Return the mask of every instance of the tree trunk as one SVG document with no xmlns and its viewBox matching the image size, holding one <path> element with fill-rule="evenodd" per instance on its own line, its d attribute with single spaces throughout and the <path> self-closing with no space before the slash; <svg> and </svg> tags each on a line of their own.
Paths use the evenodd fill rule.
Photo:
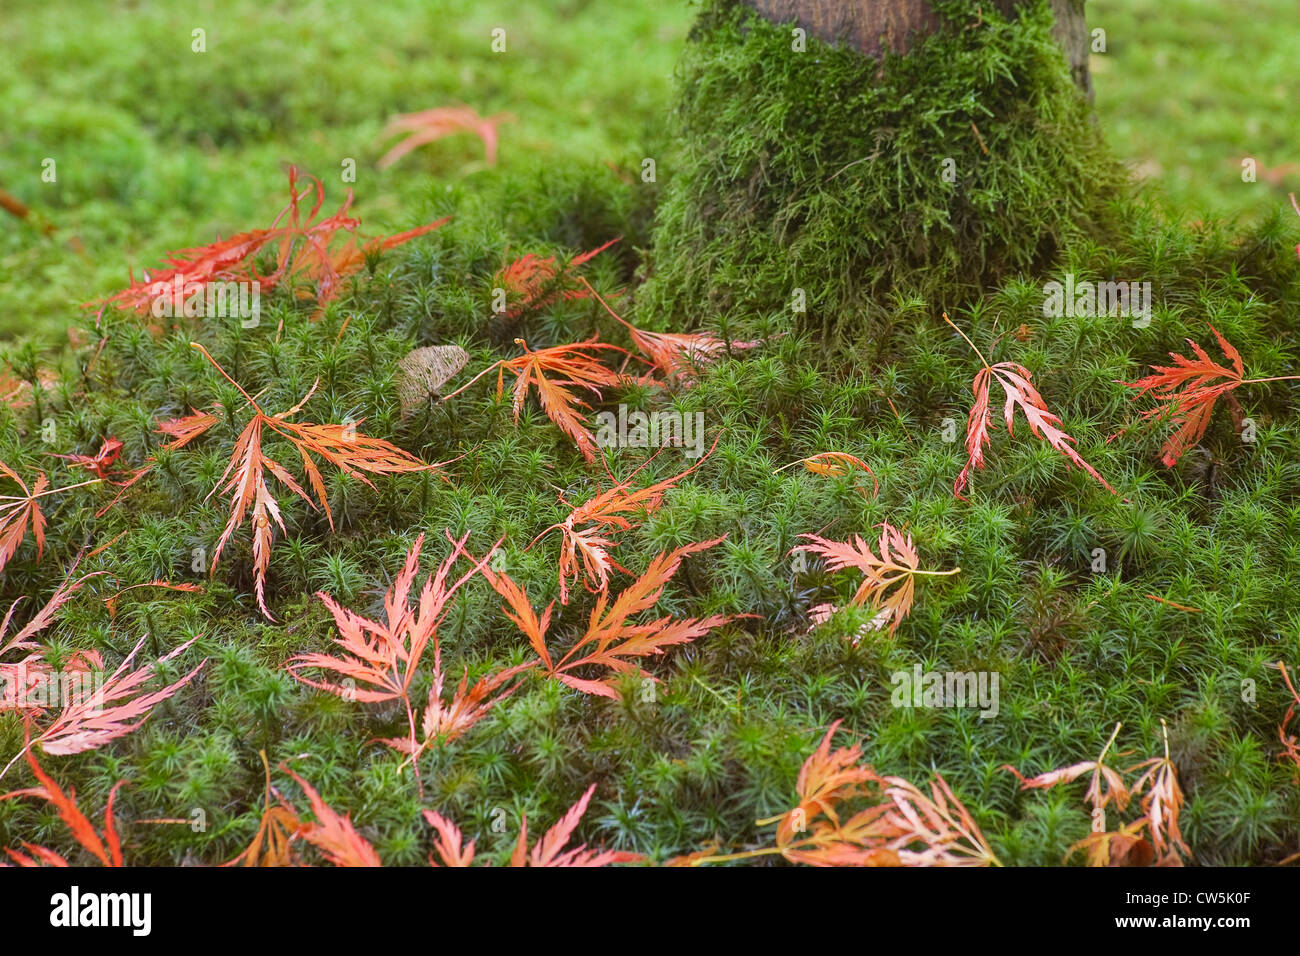
<svg viewBox="0 0 1300 956">
<path fill-rule="evenodd" d="M 866 54 L 876 55 L 886 49 L 905 54 L 918 36 L 925 36 L 937 29 L 939 22 L 927 0 L 744 0 L 766 18 L 778 23 L 796 23 L 810 34 L 826 42 L 845 43 Z M 1083 0 L 1050 0 L 1056 21 L 1055 36 L 1065 52 L 1075 82 L 1091 99 L 1092 91 L 1088 65 L 1089 48 Z M 989 0 L 989 6 L 1006 14 L 1028 0 Z"/>
<path fill-rule="evenodd" d="M 1124 187 L 1124 172 L 1108 151 L 1087 102 L 1089 37 L 1079 0 L 705 0 L 683 57 L 675 126 L 681 151 L 672 161 L 673 177 L 658 208 L 654 248 L 637 304 L 639 319 L 679 328 L 710 314 L 725 323 L 810 333 L 825 342 L 881 347 L 919 316 L 937 317 L 1012 277 L 1047 274 L 1068 242 L 1080 237 L 1102 242 L 1114 229 L 1112 200 Z"/>
</svg>

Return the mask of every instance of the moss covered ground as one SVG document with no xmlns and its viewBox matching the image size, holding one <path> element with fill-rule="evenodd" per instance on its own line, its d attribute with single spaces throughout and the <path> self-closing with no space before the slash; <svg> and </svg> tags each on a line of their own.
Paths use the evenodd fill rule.
<svg viewBox="0 0 1300 956">
<path fill-rule="evenodd" d="M 1004 764 L 1035 773 L 1096 757 L 1115 726 L 1132 762 L 1161 753 L 1164 726 L 1187 800 L 1182 831 L 1198 863 L 1266 864 L 1300 851 L 1300 791 L 1277 743 L 1289 700 L 1273 662 L 1300 665 L 1300 421 L 1291 382 L 1245 386 L 1237 393 L 1256 440 L 1244 443 L 1225 408 L 1176 469 L 1160 464 L 1161 429 L 1136 429 L 1128 382 L 1215 327 L 1239 349 L 1250 379 L 1294 374 L 1300 222 L 1268 181 L 1238 204 L 1239 166 L 1222 186 L 1173 184 L 1179 206 L 1113 182 L 1112 154 L 1137 159 L 1147 133 L 1105 143 L 1044 66 L 1030 76 L 1056 129 L 1029 129 L 986 66 L 1046 54 L 1042 23 L 975 44 L 949 74 L 981 93 L 951 116 L 913 112 L 881 93 L 929 154 L 989 102 L 996 116 L 955 147 L 959 168 L 979 168 L 979 194 L 953 198 L 933 165 L 934 245 L 899 244 L 925 231 L 895 214 L 919 206 L 904 193 L 849 187 L 847 171 L 802 216 L 809 245 L 784 262 L 765 228 L 722 215 L 691 225 L 691 195 L 717 194 L 725 148 L 698 155 L 671 137 L 672 76 L 694 9 L 651 14 L 599 2 L 523 12 L 517 51 L 493 60 L 486 37 L 507 5 L 358 6 L 345 32 L 302 17 L 270 31 L 258 5 L 236 6 L 227 24 L 254 68 L 235 81 L 230 60 L 155 62 L 189 20 L 127 17 L 139 69 L 109 31 L 56 32 L 51 5 L 19 7 L 20 61 L 37 69 L 56 55 L 72 62 L 57 97 L 20 71 L 0 79 L 3 102 L 26 104 L 6 125 L 1 187 L 58 145 L 75 157 L 55 199 L 27 188 L 21 198 L 82 239 L 91 263 L 23 226 L 0 237 L 8 328 L 40 328 L 5 355 L 19 375 L 59 374 L 32 405 L 0 409 L 0 460 L 28 478 L 44 470 L 59 487 L 85 478 L 50 452 L 91 454 L 109 434 L 123 441 L 123 463 L 159 465 L 100 516 L 118 490 L 98 484 L 50 498 L 44 554 L 27 539 L 0 578 L 3 601 L 50 596 L 80 548 L 114 544 L 81 565 L 129 585 L 159 579 L 203 585 L 203 592 L 131 591 L 109 615 L 106 578 L 85 587 L 45 635 L 53 661 L 93 647 L 112 665 L 143 637 L 150 659 L 197 638 L 163 673 L 173 680 L 207 657 L 206 669 L 131 734 L 98 751 L 41 761 L 89 809 L 102 807 L 114 782 L 130 862 L 224 862 L 247 846 L 261 819 L 262 759 L 291 764 L 394 865 L 425 860 L 430 806 L 457 820 L 485 856 L 508 857 L 516 830 L 494 819 L 554 820 L 595 782 L 582 840 L 664 859 L 714 841 L 740 851 L 768 839 L 758 821 L 789 809 L 797 770 L 832 721 L 843 720 L 878 769 L 920 782 L 941 771 L 1007 864 L 1056 865 L 1093 824 L 1078 788 L 1024 794 Z M 689 558 L 658 606 L 674 616 L 746 615 L 646 665 L 661 682 L 652 697 L 594 698 L 536 674 L 464 736 L 422 757 L 423 794 L 399 756 L 374 740 L 404 733 L 406 716 L 394 707 L 351 702 L 299 685 L 284 668 L 294 655 L 328 649 L 336 630 L 317 590 L 371 617 L 421 531 L 429 570 L 447 553 L 444 528 L 482 555 L 504 538 L 502 565 L 541 609 L 557 596 L 558 538 L 529 543 L 605 482 L 530 399 L 517 425 L 489 375 L 449 402 L 403 418 L 394 382 L 398 361 L 416 345 L 461 344 L 471 359 L 455 386 L 513 350 L 515 334 L 537 349 L 592 337 L 630 348 L 626 330 L 590 299 L 559 300 L 502 328 L 490 309 L 498 269 L 520 253 L 569 256 L 622 236 L 581 273 L 646 329 L 711 332 L 764 344 L 721 360 L 691 389 L 615 388 L 599 407 L 702 412 L 714 453 L 618 544 L 617 560 L 638 574 L 659 551 L 725 535 L 722 545 Z M 334 169 L 358 155 L 357 210 L 371 236 L 453 215 L 449 225 L 379 258 L 318 318 L 311 302 L 270 294 L 257 328 L 189 322 L 158 335 L 128 313 L 78 314 L 74 304 L 123 287 L 123 257 L 151 266 L 166 252 L 267 223 L 283 203 L 284 159 L 322 175 L 332 210 L 345 194 Z M 243 424 L 240 396 L 193 347 L 196 340 L 269 411 L 292 407 L 320 380 L 301 415 L 312 422 L 353 421 L 444 471 L 377 478 L 373 486 L 325 471 L 334 524 L 286 494 L 266 587 L 274 624 L 257 612 L 248 529 L 237 532 L 213 577 L 192 571 L 194 548 L 212 549 L 228 514 L 216 486 Z M 924 567 L 962 572 L 918 582 L 915 609 L 896 631 L 859 631 L 871 613 L 849 608 L 809 631 L 809 608 L 851 596 L 857 580 L 791 556 L 801 533 L 844 540 L 886 521 L 912 533 Z M 944 310 L 991 360 L 1021 363 L 1114 495 L 1023 430 L 998 434 L 964 501 L 953 495 L 977 357 L 940 317 Z M 379 173 L 370 144 L 387 114 L 469 99 L 483 113 L 509 108 L 498 167 L 486 167 L 474 139 L 446 139 Z M 482 579 L 460 593 L 441 632 L 445 659 L 477 676 L 530 659 L 526 642 Z M 1043 316 L 1043 282 L 1066 275 L 1151 281 L 1151 321 Z M 922 669 L 999 673 L 999 713 L 891 706 L 891 675 Z M 0 801 L 0 847 L 26 840 L 73 852 L 54 811 L 34 801 Z M 1023 136 L 1050 152 L 1051 169 L 1089 187 L 1065 198 L 1007 176 Z M 1131 77 L 1132 114 L 1159 109 L 1141 70 L 1115 66 L 1096 74 L 1103 135 L 1122 111 L 1120 78 Z M 694 463 L 679 451 L 621 448 L 605 455 L 614 476 L 667 479 Z M 183 449 L 161 453 L 154 423 L 216 402 L 227 411 L 208 433 Z M 862 458 L 880 481 L 873 497 L 856 480 L 782 467 L 832 449 Z M 685 88 L 677 120 L 729 98 L 752 65 Z M 1114 56 L 1142 57 L 1149 19 L 1115 10 Z M 694 243 L 723 222 L 750 247 L 714 268 Z M 560 647 L 581 628 L 595 600 L 580 589 L 550 625 Z M 2 762 L 24 746 L 21 722 L 0 715 Z M 805 103 L 828 90 L 806 72 L 780 75 Z M 776 37 L 754 30 L 728 48 L 740 63 Z M 730 117 L 747 135 L 781 126 L 770 112 Z M 820 166 L 806 154 L 769 168 L 796 181 Z M 788 266 L 808 291 L 807 313 L 791 311 Z M 188 817 L 199 808 L 207 828 L 131 822 Z M 657 156 L 658 182 L 641 182 L 643 157 Z M 1222 173 L 1223 155 L 1185 158 Z M 855 142 L 869 134 L 840 103 Z M 1206 217 L 1213 209 L 1246 212 L 1239 222 Z M 29 782 L 19 763 L 0 791 Z"/>
</svg>

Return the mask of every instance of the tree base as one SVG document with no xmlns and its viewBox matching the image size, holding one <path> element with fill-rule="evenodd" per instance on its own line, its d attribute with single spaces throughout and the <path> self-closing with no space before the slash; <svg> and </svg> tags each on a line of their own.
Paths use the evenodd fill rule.
<svg viewBox="0 0 1300 956">
<path fill-rule="evenodd" d="M 873 59 L 769 22 L 736 0 L 715 0 L 703 10 L 681 67 L 678 127 L 683 146 L 659 214 L 648 283 L 637 302 L 640 321 L 676 327 L 705 315 L 735 321 L 749 315 L 787 312 L 799 329 L 856 338 L 902 300 L 920 297 L 931 309 L 949 308 L 1008 274 L 1040 271 L 1071 238 L 1111 232 L 1110 201 L 1122 192 L 1125 174 L 1107 149 L 1053 33 L 1054 19 L 1045 0 L 1026 6 L 1011 20 L 967 0 L 938 0 L 939 31 L 915 43 L 908 55 Z"/>
</svg>

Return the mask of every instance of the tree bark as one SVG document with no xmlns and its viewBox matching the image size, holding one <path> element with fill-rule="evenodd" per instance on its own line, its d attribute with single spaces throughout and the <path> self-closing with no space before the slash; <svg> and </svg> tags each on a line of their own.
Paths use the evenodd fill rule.
<svg viewBox="0 0 1300 956">
<path fill-rule="evenodd" d="M 927 0 L 744 0 L 768 19 L 778 23 L 794 22 L 814 37 L 829 43 L 847 43 L 865 54 L 876 55 L 887 49 L 900 54 L 906 53 L 918 38 L 926 36 L 937 28 L 938 20 Z M 1092 90 L 1088 66 L 1089 40 L 1084 11 L 1084 0 L 1050 0 L 1056 20 L 1055 36 L 1065 52 L 1075 83 L 1092 99 Z M 988 0 L 990 6 L 1005 14 L 1030 0 Z"/>
</svg>

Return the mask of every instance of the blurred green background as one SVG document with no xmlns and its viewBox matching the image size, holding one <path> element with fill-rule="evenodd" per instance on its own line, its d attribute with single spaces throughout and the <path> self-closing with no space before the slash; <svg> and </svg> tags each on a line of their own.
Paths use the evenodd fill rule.
<svg viewBox="0 0 1300 956">
<path fill-rule="evenodd" d="M 675 62 L 694 11 L 688 2 L 631 3 L 626 0 L 383 0 L 318 0 L 309 4 L 245 0 L 184 4 L 94 0 L 6 0 L 0 12 L 0 186 L 58 229 L 51 240 L 36 227 L 0 212 L 0 341 L 31 336 L 55 345 L 82 302 L 123 287 L 129 270 L 156 267 L 165 253 L 266 224 L 285 202 L 285 168 L 293 162 L 325 180 L 328 211 L 342 200 L 341 163 L 356 159 L 355 208 L 367 236 L 415 225 L 419 197 L 443 182 L 470 180 L 483 169 L 481 145 L 470 136 L 456 136 L 423 148 L 382 172 L 374 164 L 386 147 L 376 137 L 391 114 L 465 103 L 485 114 L 506 110 L 517 118 L 500 130 L 503 167 L 528 154 L 600 162 L 664 153 Z M 1093 57 L 1098 110 L 1115 150 L 1170 199 L 1173 215 L 1193 221 L 1211 214 L 1251 216 L 1300 188 L 1300 149 L 1295 120 L 1300 103 L 1300 17 L 1294 0 L 1099 0 L 1089 3 L 1089 26 L 1105 30 L 1106 52 Z M 1243 184 L 1240 160 L 1248 155 L 1258 162 L 1258 182 Z M 506 53 L 491 51 L 491 30 L 506 29 Z M 55 160 L 57 182 L 41 182 L 42 160 Z M 205 30 L 206 53 L 191 51 L 194 29 Z"/>
</svg>

